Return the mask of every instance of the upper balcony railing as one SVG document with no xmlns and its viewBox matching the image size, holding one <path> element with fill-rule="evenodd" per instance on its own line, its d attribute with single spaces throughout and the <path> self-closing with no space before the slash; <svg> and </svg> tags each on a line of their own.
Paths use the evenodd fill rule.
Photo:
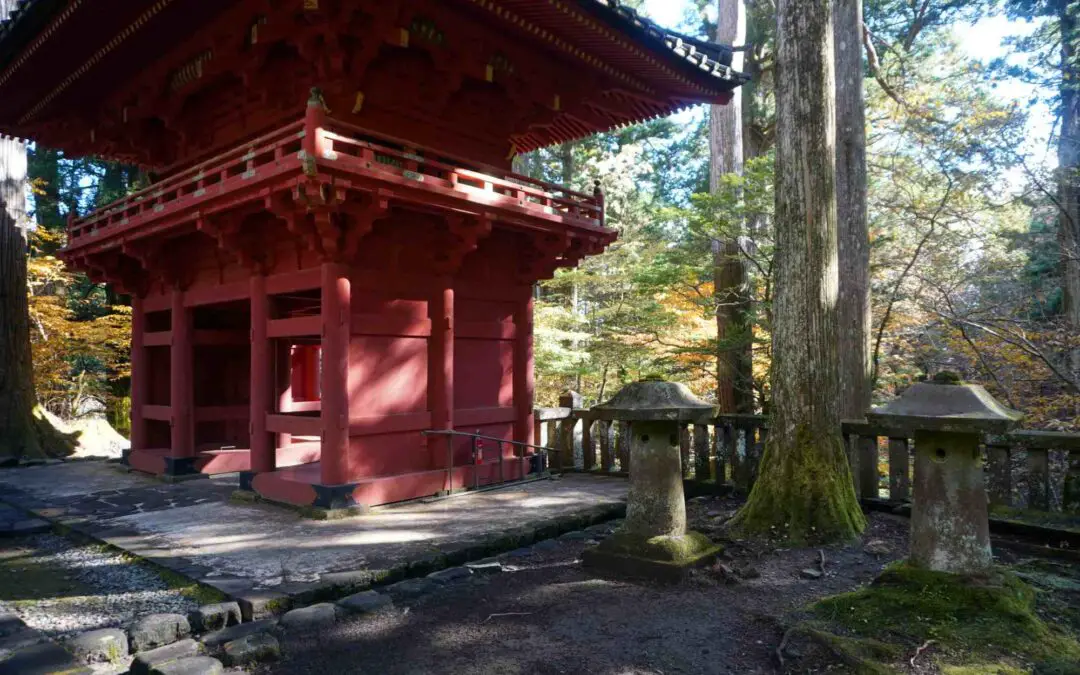
<svg viewBox="0 0 1080 675">
<path fill-rule="evenodd" d="M 322 127 L 314 129 L 318 142 L 306 145 L 304 140 L 309 130 L 301 120 L 179 171 L 157 183 L 110 204 L 82 218 L 68 220 L 69 250 L 150 226 L 168 228 L 166 220 L 177 223 L 234 204 L 233 194 L 246 189 L 267 187 L 268 181 L 298 177 L 305 168 L 305 146 L 318 148 L 318 171 L 343 172 L 381 184 L 397 185 L 438 199 L 465 200 L 484 208 L 559 221 L 572 225 L 595 228 L 604 226 L 604 198 L 598 189 L 591 195 L 466 160 L 397 139 L 387 137 L 328 117 Z"/>
<path fill-rule="evenodd" d="M 598 226 L 604 226 L 603 197 L 599 190 L 590 195 L 519 174 L 480 164 L 370 132 L 353 125 L 328 117 L 326 129 L 320 130 L 325 159 L 341 163 L 346 167 L 377 171 L 420 183 L 430 181 L 439 186 L 468 191 L 488 199 L 516 201 L 519 207 L 551 215 L 560 215 Z"/>
<path fill-rule="evenodd" d="M 82 218 L 69 218 L 68 228 L 69 248 L 75 247 L 91 238 L 96 239 L 104 235 L 129 229 L 143 221 L 148 221 L 170 209 L 203 200 L 233 182 L 249 180 L 263 167 L 280 163 L 300 151 L 304 134 L 302 121 L 298 121 L 180 171 L 161 181 L 98 209 Z"/>
</svg>

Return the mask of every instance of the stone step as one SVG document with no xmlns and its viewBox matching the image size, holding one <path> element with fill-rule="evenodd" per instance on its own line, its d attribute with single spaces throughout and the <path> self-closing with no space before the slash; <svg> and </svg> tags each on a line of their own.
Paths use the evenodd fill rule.
<svg viewBox="0 0 1080 675">
<path fill-rule="evenodd" d="M 13 522 L 0 523 L 0 538 L 11 538 L 44 533 L 51 531 L 52 527 L 48 521 L 36 518 L 20 519 Z"/>
<path fill-rule="evenodd" d="M 16 651 L 40 644 L 49 640 L 47 636 L 43 633 L 34 629 L 24 628 L 24 629 L 6 636 L 0 638 L 0 660 L 4 659 L 12 653 Z"/>
<path fill-rule="evenodd" d="M 209 605 L 205 605 L 196 610 L 189 613 L 188 618 L 193 630 L 200 632 L 213 631 L 241 623 L 242 618 L 240 606 L 237 602 L 226 602 Z"/>
<path fill-rule="evenodd" d="M 372 590 L 368 590 L 349 596 L 338 601 L 337 605 L 346 611 L 356 614 L 365 614 L 375 612 L 381 609 L 391 607 L 393 603 L 392 597 Z"/>
<path fill-rule="evenodd" d="M 281 626 L 288 629 L 297 630 L 305 630 L 312 629 L 333 624 L 336 620 L 336 609 L 333 604 L 322 603 L 307 607 L 291 610 L 284 615 L 281 620 Z"/>
<path fill-rule="evenodd" d="M 225 672 L 221 662 L 211 657 L 203 656 L 195 656 L 165 663 L 155 667 L 151 670 L 150 675 L 221 675 Z"/>
<path fill-rule="evenodd" d="M 130 630 L 130 641 L 132 650 L 138 652 L 177 642 L 187 637 L 191 634 L 190 624 L 185 616 L 178 614 L 151 614 L 140 619 Z"/>
<path fill-rule="evenodd" d="M 67 645 L 79 661 L 86 663 L 116 662 L 128 656 L 129 652 L 129 644 L 127 636 L 123 630 L 115 628 L 107 628 L 83 633 L 70 640 Z"/>
<path fill-rule="evenodd" d="M 384 591 L 396 599 L 409 599 L 418 597 L 431 592 L 437 588 L 437 585 L 433 582 L 423 578 L 414 578 L 398 582 L 386 587 Z"/>
<path fill-rule="evenodd" d="M 450 567 L 430 574 L 426 577 L 436 583 L 442 585 L 461 579 L 469 577 L 473 574 L 472 570 L 465 565 L 460 567 Z"/>
<path fill-rule="evenodd" d="M 187 639 L 150 650 L 138 653 L 131 665 L 131 675 L 150 675 L 160 665 L 170 662 L 200 655 L 203 650 L 200 644 L 191 639 Z"/>
<path fill-rule="evenodd" d="M 271 631 L 278 623 L 276 619 L 266 619 L 264 620 L 244 623 L 222 629 L 202 636 L 199 641 L 211 651 L 227 643 L 247 636 Z"/>
<path fill-rule="evenodd" d="M 51 675 L 55 673 L 63 673 L 67 675 L 86 675 L 93 672 L 80 666 L 73 655 L 61 646 L 53 642 L 47 642 L 18 650 L 6 659 L 0 662 L 0 675 Z"/>
<path fill-rule="evenodd" d="M 224 645 L 224 662 L 230 666 L 242 666 L 255 663 L 277 660 L 280 656 L 280 646 L 276 638 L 266 633 L 261 633 L 237 639 Z"/>
</svg>

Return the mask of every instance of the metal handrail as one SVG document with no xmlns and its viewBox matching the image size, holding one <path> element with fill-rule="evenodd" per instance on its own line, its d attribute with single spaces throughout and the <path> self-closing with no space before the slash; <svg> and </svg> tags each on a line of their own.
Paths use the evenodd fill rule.
<svg viewBox="0 0 1080 675">
<path fill-rule="evenodd" d="M 526 474 L 526 463 L 529 457 L 524 450 L 531 449 L 536 451 L 532 456 L 542 456 L 542 466 L 546 467 L 548 463 L 547 459 L 550 453 L 560 453 L 559 449 L 542 446 L 476 433 L 461 432 L 454 430 L 425 430 L 420 433 L 426 436 L 445 436 L 447 440 L 447 491 L 453 491 L 453 471 L 455 467 L 453 459 L 453 437 L 466 437 L 471 439 L 473 461 L 473 490 L 479 489 L 479 473 L 476 469 L 475 461 L 478 453 L 478 441 L 487 440 L 502 444 L 508 444 L 513 447 L 522 449 L 520 459 L 522 472 L 520 477 L 524 481 Z M 500 446 L 499 459 L 499 483 L 505 483 L 504 457 Z"/>
</svg>

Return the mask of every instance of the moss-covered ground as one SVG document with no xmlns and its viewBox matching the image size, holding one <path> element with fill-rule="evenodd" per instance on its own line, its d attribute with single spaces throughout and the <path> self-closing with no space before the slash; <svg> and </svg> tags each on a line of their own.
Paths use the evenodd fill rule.
<svg viewBox="0 0 1080 675">
<path fill-rule="evenodd" d="M 1080 675 L 1080 570 L 1048 561 L 1030 561 L 983 576 L 963 577 L 917 569 L 902 563 L 887 568 L 871 585 L 856 591 L 826 598 L 807 608 L 792 633 L 807 637 L 833 654 L 850 673 L 942 672 L 951 675 L 1011 675 L 1015 673 L 1035 673 L 1039 675 Z M 918 671 L 910 664 L 913 657 L 922 662 Z"/>
</svg>

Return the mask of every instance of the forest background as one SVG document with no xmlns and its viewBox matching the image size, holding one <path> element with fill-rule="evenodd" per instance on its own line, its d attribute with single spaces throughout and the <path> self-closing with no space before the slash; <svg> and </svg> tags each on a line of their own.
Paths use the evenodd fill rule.
<svg viewBox="0 0 1080 675">
<path fill-rule="evenodd" d="M 866 101 L 873 400 L 880 401 L 940 369 L 955 371 L 1028 415 L 1025 427 L 1065 430 L 1080 427 L 1080 392 L 1072 361 L 1080 340 L 1065 315 L 1056 166 L 1061 80 L 1060 22 L 1044 19 L 1061 1 L 871 0 L 865 4 Z M 609 225 L 619 230 L 619 240 L 606 251 L 538 286 L 536 309 L 537 405 L 553 405 L 562 390 L 578 390 L 588 406 L 604 399 L 628 381 L 655 375 L 685 382 L 706 399 L 717 400 L 719 356 L 749 353 L 748 375 L 737 383 L 746 410 L 768 413 L 772 284 L 773 133 L 772 58 L 773 2 L 746 0 L 745 70 L 753 76 L 742 105 L 743 173 L 711 178 L 710 113 L 702 108 L 522 156 L 514 161 L 519 172 L 589 192 L 598 179 L 605 193 Z M 32 147 L 29 156 L 33 213 L 29 283 L 35 380 L 41 405 L 65 419 L 104 403 L 115 428 L 127 434 L 130 314 L 127 299 L 64 268 L 56 257 L 69 215 L 86 213 L 141 187 L 146 178 L 136 169 Z M 701 40 L 716 36 L 716 0 L 623 1 Z M 729 262 L 742 271 L 738 294 L 717 293 L 718 269 Z M 742 322 L 719 337 L 717 317 L 736 305 Z M 734 242 L 723 257 L 716 254 L 720 242 Z"/>
</svg>

